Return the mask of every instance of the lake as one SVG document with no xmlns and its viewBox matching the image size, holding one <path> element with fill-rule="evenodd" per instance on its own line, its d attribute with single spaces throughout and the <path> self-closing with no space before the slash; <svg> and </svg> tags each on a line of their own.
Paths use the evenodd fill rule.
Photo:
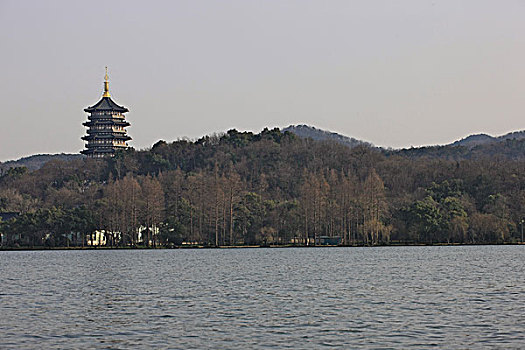
<svg viewBox="0 0 525 350">
<path fill-rule="evenodd" d="M 437 246 L 433 247 L 202 249 L 174 250 L 104 250 L 8 251 L 0 252 L 0 348 L 116 348 L 230 349 L 411 348 L 421 349 L 430 348 L 519 348 L 525 345 L 525 246 Z"/>
</svg>

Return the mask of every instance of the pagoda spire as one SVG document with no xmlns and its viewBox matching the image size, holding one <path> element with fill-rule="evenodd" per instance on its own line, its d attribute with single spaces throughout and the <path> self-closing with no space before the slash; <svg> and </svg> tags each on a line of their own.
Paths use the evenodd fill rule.
<svg viewBox="0 0 525 350">
<path fill-rule="evenodd" d="M 105 77 L 104 88 L 104 92 L 103 97 L 109 97 L 111 96 L 109 92 L 109 85 L 108 72 L 108 68 L 106 65 L 105 70 Z"/>
</svg>

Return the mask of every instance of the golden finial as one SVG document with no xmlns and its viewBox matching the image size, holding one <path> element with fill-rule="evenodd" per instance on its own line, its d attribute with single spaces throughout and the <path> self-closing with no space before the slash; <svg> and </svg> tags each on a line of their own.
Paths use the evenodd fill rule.
<svg viewBox="0 0 525 350">
<path fill-rule="evenodd" d="M 108 68 L 106 65 L 105 70 L 105 77 L 104 88 L 104 92 L 103 97 L 110 97 L 109 88 L 108 72 Z"/>
</svg>

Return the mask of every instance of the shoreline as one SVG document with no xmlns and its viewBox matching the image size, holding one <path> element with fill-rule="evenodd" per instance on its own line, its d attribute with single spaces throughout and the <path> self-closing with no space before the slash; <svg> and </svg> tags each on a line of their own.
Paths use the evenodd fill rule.
<svg viewBox="0 0 525 350">
<path fill-rule="evenodd" d="M 83 247 L 46 247 L 42 246 L 34 247 L 0 247 L 0 252 L 5 251 L 36 251 L 79 250 L 91 251 L 98 250 L 161 250 L 194 249 L 262 249 L 266 248 L 275 249 L 298 248 L 374 248 L 379 247 L 383 248 L 394 247 L 419 247 L 468 246 L 518 246 L 525 245 L 525 242 L 516 242 L 514 243 L 427 243 L 429 244 L 421 243 L 407 244 L 403 243 L 376 245 L 289 245 L 258 245 L 220 246 L 212 246 L 196 245 L 165 247 L 167 246 L 155 247 L 138 246 L 132 247 L 117 247 L 105 246 Z"/>
</svg>

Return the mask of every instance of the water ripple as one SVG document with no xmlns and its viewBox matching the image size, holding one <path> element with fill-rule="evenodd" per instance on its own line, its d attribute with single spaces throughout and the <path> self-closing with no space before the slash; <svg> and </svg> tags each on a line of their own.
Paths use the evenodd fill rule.
<svg viewBox="0 0 525 350">
<path fill-rule="evenodd" d="M 525 246 L 473 246 L 464 247 L 321 248 L 311 249 L 166 250 L 124 250 L 0 252 L 0 277 L 2 281 L 0 295 L 0 348 L 93 348 L 97 349 L 118 348 L 247 349 L 252 348 L 288 349 L 351 348 L 389 349 L 394 348 L 518 348 L 525 343 L 525 279 L 524 268 Z"/>
</svg>

